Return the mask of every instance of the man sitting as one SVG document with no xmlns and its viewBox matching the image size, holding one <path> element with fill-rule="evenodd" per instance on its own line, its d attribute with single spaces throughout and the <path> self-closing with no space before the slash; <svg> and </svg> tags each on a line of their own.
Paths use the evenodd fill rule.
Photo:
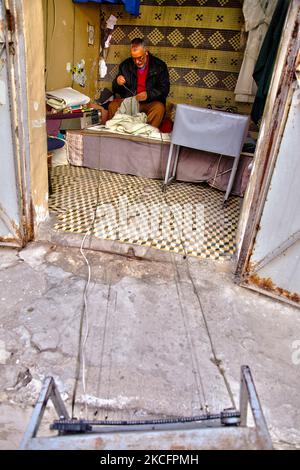
<svg viewBox="0 0 300 470">
<path fill-rule="evenodd" d="M 121 98 L 114 100 L 109 104 L 108 111 L 108 119 L 112 118 L 119 107 L 124 98 L 135 96 L 139 104 L 139 111 L 147 114 L 147 123 L 153 126 L 159 128 L 164 117 L 166 100 L 170 87 L 168 68 L 164 62 L 150 53 L 146 48 L 143 40 L 139 38 L 134 38 L 131 43 L 131 57 L 122 62 L 119 67 L 119 71 L 117 76 L 113 81 L 112 87 L 114 94 L 119 94 Z"/>
</svg>

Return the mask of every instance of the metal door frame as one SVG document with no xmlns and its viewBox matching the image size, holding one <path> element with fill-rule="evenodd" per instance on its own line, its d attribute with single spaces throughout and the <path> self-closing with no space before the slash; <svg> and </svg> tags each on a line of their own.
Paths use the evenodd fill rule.
<svg viewBox="0 0 300 470">
<path fill-rule="evenodd" d="M 292 94 L 296 65 L 300 59 L 300 0 L 292 0 L 283 31 L 268 98 L 266 104 L 254 159 L 254 165 L 245 197 L 240 219 L 238 242 L 238 252 L 236 270 L 235 274 L 237 283 L 271 296 L 295 304 L 292 300 L 275 293 L 271 293 L 268 289 L 251 283 L 250 277 L 251 273 L 251 258 L 265 203 L 280 147 L 292 99 Z"/>
<path fill-rule="evenodd" d="M 14 0 L 3 0 L 3 17 L 7 19 L 4 22 L 4 28 L 8 81 L 10 104 L 14 159 L 16 178 L 18 204 L 19 208 L 19 227 L 12 221 L 5 217 L 5 208 L 1 208 L 2 215 L 5 219 L 4 223 L 9 226 L 10 230 L 13 232 L 14 238 L 0 238 L 0 245 L 21 247 L 25 246 L 27 242 L 33 238 L 33 232 L 34 222 L 31 204 L 30 177 L 30 160 L 29 137 L 28 112 L 27 82 L 26 77 L 26 55 L 24 33 L 24 29 L 23 7 L 22 2 Z"/>
</svg>

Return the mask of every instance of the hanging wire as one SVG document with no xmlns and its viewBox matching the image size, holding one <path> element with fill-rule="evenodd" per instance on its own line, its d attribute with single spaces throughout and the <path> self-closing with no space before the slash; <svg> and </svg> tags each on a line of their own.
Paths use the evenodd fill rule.
<svg viewBox="0 0 300 470">
<path fill-rule="evenodd" d="M 206 317 L 202 303 L 200 295 L 190 270 L 190 266 L 188 260 L 188 255 L 185 244 L 183 240 L 181 231 L 174 213 L 173 212 L 173 217 L 177 226 L 177 230 L 179 234 L 180 243 L 182 247 L 184 254 L 183 258 L 185 261 L 188 276 L 193 288 L 193 291 L 197 299 L 199 307 L 203 320 L 207 334 L 209 339 L 210 345 L 214 360 L 214 363 L 218 369 L 222 377 L 228 394 L 233 408 L 237 409 L 232 391 L 224 370 L 222 366 L 221 367 L 221 362 L 218 358 Z M 164 190 L 164 186 L 162 184 L 162 194 L 164 199 L 166 203 L 172 212 L 171 206 L 167 198 L 167 194 Z M 162 150 L 163 140 L 161 132 L 161 162 L 162 160 Z M 174 256 L 172 256 L 172 262 L 174 262 L 177 270 L 176 260 Z"/>
<path fill-rule="evenodd" d="M 91 280 L 91 267 L 89 261 L 84 252 L 84 247 L 87 237 L 90 236 L 89 243 L 89 247 L 90 249 L 91 239 L 93 232 L 97 215 L 97 210 L 99 206 L 101 181 L 100 177 L 101 159 L 101 146 L 100 144 L 98 165 L 99 171 L 98 175 L 97 196 L 96 203 L 94 208 L 93 219 L 90 226 L 83 237 L 80 248 L 80 252 L 88 268 L 88 274 L 83 293 L 83 303 L 81 313 L 79 331 L 79 344 L 77 356 L 75 376 L 72 399 L 72 417 L 74 418 L 77 391 L 80 375 L 80 369 L 82 365 L 82 384 L 84 395 L 86 395 L 86 346 L 89 333 L 89 322 L 88 299 L 88 292 Z M 85 405 L 86 419 L 88 412 L 88 406 L 86 401 Z M 84 321 L 85 319 L 85 334 L 83 331 Z M 67 154 L 69 153 L 67 149 Z"/>
<path fill-rule="evenodd" d="M 84 245 L 88 235 L 92 236 L 97 214 L 97 210 L 99 203 L 100 175 L 98 179 L 97 195 L 97 199 L 94 210 L 93 220 L 90 226 L 87 230 L 81 242 L 80 251 L 88 268 L 88 275 L 83 293 L 83 303 L 80 320 L 79 335 L 79 345 L 77 357 L 76 369 L 72 400 L 72 416 L 74 419 L 76 396 L 80 373 L 80 369 L 82 365 L 82 383 L 84 395 L 86 395 L 86 363 L 85 350 L 89 332 L 89 323 L 88 300 L 88 294 L 91 278 L 91 266 L 84 252 Z M 85 334 L 83 331 L 84 319 L 85 321 Z M 85 405 L 86 414 L 87 416 L 87 402 Z"/>
</svg>

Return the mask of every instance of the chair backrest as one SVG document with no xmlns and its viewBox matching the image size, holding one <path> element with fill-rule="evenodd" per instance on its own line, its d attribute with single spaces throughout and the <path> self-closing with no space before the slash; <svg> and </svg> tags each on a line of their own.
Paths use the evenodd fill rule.
<svg viewBox="0 0 300 470">
<path fill-rule="evenodd" d="M 171 137 L 172 143 L 183 146 L 215 153 L 235 157 L 239 157 L 248 131 L 250 120 L 248 116 L 203 108 L 182 104 L 177 104 L 174 125 Z"/>
</svg>

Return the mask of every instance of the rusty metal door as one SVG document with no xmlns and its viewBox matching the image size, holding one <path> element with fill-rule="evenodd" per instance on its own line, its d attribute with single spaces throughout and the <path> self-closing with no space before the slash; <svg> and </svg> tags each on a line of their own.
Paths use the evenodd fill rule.
<svg viewBox="0 0 300 470">
<path fill-rule="evenodd" d="M 18 94 L 16 92 L 17 80 L 15 72 L 16 50 L 16 46 L 13 35 L 14 31 L 13 19 L 5 0 L 0 0 L 0 245 L 23 246 L 26 242 L 26 221 L 24 207 L 24 168 L 21 160 L 21 149 L 19 135 L 19 124 L 16 118 Z"/>
<path fill-rule="evenodd" d="M 292 98 L 275 167 L 271 179 L 252 253 L 248 263 L 248 283 L 294 302 L 300 302 L 300 173 L 300 87 L 296 80 L 291 89 Z"/>
<path fill-rule="evenodd" d="M 240 239 L 238 239 L 238 260 L 236 272 L 238 282 L 243 285 L 296 305 L 300 306 L 300 185 L 300 167 L 299 163 L 300 147 L 300 89 L 298 68 L 300 68 L 300 0 L 292 0 L 283 33 L 276 62 L 257 144 L 253 169 L 245 198 L 239 226 Z"/>
</svg>

